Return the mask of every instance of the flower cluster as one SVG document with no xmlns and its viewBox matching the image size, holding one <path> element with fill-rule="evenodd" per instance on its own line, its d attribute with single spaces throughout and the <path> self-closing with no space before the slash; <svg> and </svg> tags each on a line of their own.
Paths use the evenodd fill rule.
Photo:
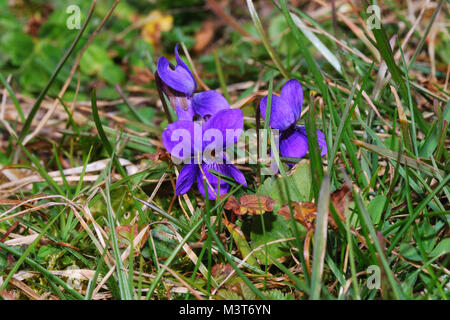
<svg viewBox="0 0 450 320">
<path fill-rule="evenodd" d="M 308 150 L 308 140 L 305 127 L 296 124 L 300 117 L 302 108 L 303 98 L 303 90 L 297 79 L 291 79 L 282 87 L 280 96 L 272 96 L 270 111 L 270 128 L 279 130 L 279 152 L 282 157 L 301 158 L 305 156 Z M 319 130 L 317 130 L 318 144 L 321 149 L 321 156 L 327 155 L 327 146 L 324 134 Z M 264 119 L 266 118 L 266 113 L 268 97 L 264 97 L 260 103 L 260 112 Z"/>
<path fill-rule="evenodd" d="M 205 196 L 204 180 L 206 182 L 209 198 L 214 199 L 229 191 L 230 185 L 223 179 L 218 178 L 211 170 L 215 171 L 242 185 L 246 186 L 245 176 L 226 157 L 226 149 L 233 146 L 238 140 L 242 133 L 244 124 L 242 111 L 238 109 L 231 109 L 226 99 L 218 91 L 211 90 L 195 93 L 197 86 L 192 72 L 179 56 L 177 44 L 175 51 L 176 65 L 174 66 L 163 56 L 158 61 L 156 79 L 160 88 L 175 109 L 178 120 L 168 125 L 162 136 L 164 146 L 174 159 L 181 161 L 184 165 L 177 179 L 176 188 L 177 195 L 186 194 L 196 180 L 201 195 Z M 308 152 L 308 141 L 305 128 L 296 124 L 301 114 L 303 98 L 303 91 L 299 82 L 295 79 L 291 79 L 283 87 L 279 97 L 274 95 L 272 99 L 269 125 L 273 129 L 279 130 L 280 136 L 278 148 L 282 157 L 290 157 L 301 158 Z M 322 157 L 328 152 L 324 134 L 318 130 L 317 135 Z M 265 120 L 268 97 L 264 97 L 260 103 L 260 111 Z"/>
<path fill-rule="evenodd" d="M 176 109 L 178 120 L 170 124 L 162 136 L 164 147 L 174 157 L 183 160 L 184 165 L 177 179 L 176 188 L 177 195 L 185 194 L 197 180 L 198 189 L 205 197 L 205 190 L 203 179 L 206 179 L 209 199 L 213 199 L 228 192 L 230 186 L 224 179 L 220 179 L 209 170 L 213 170 L 234 180 L 239 184 L 246 186 L 245 176 L 232 164 L 226 159 L 225 149 L 236 143 L 243 131 L 243 115 L 241 109 L 231 109 L 226 99 L 218 92 L 210 90 L 194 94 L 196 87 L 195 79 L 187 66 L 178 55 L 178 47 L 175 47 L 175 55 L 177 64 L 174 68 L 164 56 L 158 60 L 157 71 L 162 83 L 162 90 L 168 96 L 171 103 Z"/>
</svg>

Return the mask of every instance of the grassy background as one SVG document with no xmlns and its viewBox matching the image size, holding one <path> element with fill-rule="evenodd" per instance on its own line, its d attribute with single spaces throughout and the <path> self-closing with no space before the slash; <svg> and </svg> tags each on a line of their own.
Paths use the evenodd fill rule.
<svg viewBox="0 0 450 320">
<path fill-rule="evenodd" d="M 380 27 L 370 30 L 371 15 L 364 1 L 289 1 L 213 0 L 162 1 L 73 1 L 81 10 L 81 29 L 67 28 L 67 5 L 60 1 L 30 0 L 0 1 L 0 86 L 2 93 L 0 121 L 0 299 L 448 299 L 449 284 L 449 138 L 450 105 L 448 92 L 450 47 L 447 24 L 449 16 L 447 1 L 379 1 L 382 19 Z M 325 133 L 329 154 L 321 159 L 315 139 L 310 139 L 310 153 L 291 170 L 281 165 L 280 176 L 259 176 L 262 165 L 240 165 L 249 184 L 247 189 L 234 185 L 231 192 L 238 198 L 244 194 L 266 195 L 277 201 L 273 212 L 236 218 L 224 206 L 227 200 L 205 201 L 194 188 L 186 196 L 174 197 L 174 183 L 180 169 L 172 164 L 162 148 L 161 133 L 168 123 L 157 93 L 153 75 L 158 57 L 164 55 L 172 59 L 175 43 L 183 43 L 190 55 L 189 63 L 203 81 L 199 87 L 217 89 L 246 116 L 245 128 L 268 127 L 256 114 L 260 96 L 276 94 L 287 79 L 297 78 L 304 88 L 303 114 L 298 123 L 305 125 L 311 137 L 319 129 Z M 289 201 L 314 202 L 317 209 L 311 226 L 281 217 L 276 211 Z M 291 219 L 297 212 L 293 203 L 287 207 Z M 338 197 L 344 186 L 350 187 L 343 197 Z M 311 257 L 303 254 L 307 246 Z M 336 222 L 333 228 L 328 217 Z"/>
</svg>

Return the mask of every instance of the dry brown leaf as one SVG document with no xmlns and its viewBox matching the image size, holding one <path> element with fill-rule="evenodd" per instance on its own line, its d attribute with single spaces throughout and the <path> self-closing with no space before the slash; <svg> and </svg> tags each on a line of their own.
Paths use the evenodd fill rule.
<svg viewBox="0 0 450 320">
<path fill-rule="evenodd" d="M 309 230 L 314 228 L 314 221 L 316 217 L 317 213 L 317 208 L 315 204 L 310 202 L 291 202 L 294 218 L 307 228 Z M 345 221 L 345 212 L 349 202 L 352 201 L 352 195 L 349 187 L 345 184 L 330 194 L 330 199 L 341 221 Z M 288 204 L 286 204 L 276 213 L 282 216 L 287 220 L 290 219 L 290 210 Z M 330 212 L 328 216 L 328 220 L 329 224 L 333 229 L 337 229 L 337 224 Z"/>
<path fill-rule="evenodd" d="M 250 215 L 257 214 L 264 214 L 262 213 L 273 211 L 274 205 L 276 201 L 267 196 L 259 195 L 253 194 L 255 195 L 250 195 L 244 194 L 246 195 L 241 196 L 240 200 L 241 208 L 241 213 L 243 210 Z"/>
<path fill-rule="evenodd" d="M 234 196 L 230 196 L 225 204 L 224 208 L 227 210 L 232 210 L 233 212 L 238 211 L 236 212 L 240 212 L 239 208 L 240 206 L 238 201 Z M 226 195 L 227 194 L 223 195 L 222 194 L 221 198 L 224 198 Z"/>
<path fill-rule="evenodd" d="M 0 296 L 5 300 L 18 300 L 18 296 L 17 298 L 13 291 L 1 290 L 0 292 Z"/>
<path fill-rule="evenodd" d="M 199 52 L 203 51 L 208 45 L 211 41 L 213 39 L 215 30 L 218 24 L 214 21 L 208 20 L 203 22 L 201 27 L 200 30 L 196 33 L 194 37 L 196 42 L 193 48 L 194 51 L 198 53 Z"/>
<path fill-rule="evenodd" d="M 239 215 L 246 215 L 244 214 L 253 215 L 259 215 L 268 212 L 273 211 L 276 201 L 267 196 L 260 195 L 254 194 L 250 195 L 248 194 L 244 194 L 239 201 L 233 196 L 230 197 L 225 205 L 225 210 L 232 210 L 234 214 Z M 221 196 L 224 197 L 225 195 Z"/>
<path fill-rule="evenodd" d="M 351 191 L 348 185 L 344 184 L 343 185 L 333 192 L 332 192 L 330 196 L 330 200 L 332 203 L 341 221 L 345 221 L 345 212 L 349 202 L 353 200 Z M 337 229 L 337 225 L 335 223 L 336 227 Z M 334 220 L 333 221 L 335 224 Z"/>
<path fill-rule="evenodd" d="M 232 266 L 228 263 L 224 265 L 222 264 L 218 264 L 214 265 L 211 269 L 211 273 L 213 277 L 217 278 L 221 277 L 225 278 L 231 274 L 233 270 Z"/>
<path fill-rule="evenodd" d="M 137 66 L 132 66 L 134 74 L 130 75 L 130 80 L 139 85 L 147 84 L 147 83 L 151 82 L 155 79 L 153 74 L 150 70 L 146 68 L 142 68 Z"/>
<path fill-rule="evenodd" d="M 317 208 L 315 204 L 310 202 L 291 202 L 294 218 L 307 228 L 309 230 L 315 228 L 313 223 L 316 217 L 317 213 Z M 290 218 L 290 209 L 288 204 L 286 204 L 276 213 L 282 216 L 287 220 L 291 219 Z"/>
<path fill-rule="evenodd" d="M 119 247 L 121 248 L 125 248 L 129 247 L 131 239 L 136 239 L 139 234 L 142 230 L 138 231 L 138 224 L 133 225 L 135 226 L 128 225 L 124 225 L 116 227 L 116 232 L 118 235 L 119 243 Z M 140 244 L 137 249 L 134 253 L 134 257 L 139 255 L 139 249 L 140 249 L 144 246 L 149 236 L 149 232 L 146 232 L 140 241 Z M 108 233 L 109 231 L 109 227 L 106 226 L 105 228 Z M 132 236 L 132 232 L 133 234 L 134 232 L 133 237 Z"/>
</svg>

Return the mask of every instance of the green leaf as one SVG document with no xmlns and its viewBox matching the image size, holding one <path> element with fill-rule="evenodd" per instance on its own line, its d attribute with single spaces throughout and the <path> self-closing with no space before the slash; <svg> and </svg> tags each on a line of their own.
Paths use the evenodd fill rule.
<svg viewBox="0 0 450 320">
<path fill-rule="evenodd" d="M 242 259 L 246 258 L 250 253 L 251 249 L 244 234 L 240 228 L 240 227 L 232 223 L 226 221 L 225 225 L 228 230 L 233 238 L 234 242 L 235 242 L 237 247 L 241 253 L 242 257 Z M 259 269 L 259 265 L 252 254 L 246 261 L 249 265 L 254 266 L 254 267 Z"/>
<path fill-rule="evenodd" d="M 107 63 L 103 64 L 100 73 L 99 72 L 100 77 L 108 83 L 112 85 L 117 84 L 119 84 L 123 82 L 125 78 L 125 74 L 123 70 L 117 65 L 112 62 L 111 63 Z"/>
<path fill-rule="evenodd" d="M 111 203 L 113 210 L 116 215 L 120 225 L 127 225 L 131 223 L 131 222 L 138 213 L 133 196 L 128 190 L 127 186 L 123 185 L 118 187 L 111 190 Z M 92 200 L 89 206 L 91 212 L 96 219 L 99 216 L 107 217 L 107 205 L 103 197 L 99 195 Z M 145 195 L 142 191 L 136 190 L 136 194 L 140 197 L 145 197 Z"/>
<path fill-rule="evenodd" d="M 217 299 L 220 300 L 243 300 L 243 297 L 236 293 L 236 292 L 226 289 L 222 289 L 217 291 Z"/>
<path fill-rule="evenodd" d="M 8 32 L 3 35 L 0 40 L 0 51 L 5 53 L 10 58 L 11 62 L 14 66 L 20 66 L 30 55 L 33 51 L 34 44 L 32 38 L 28 35 L 24 34 L 21 32 L 16 31 L 14 32 Z"/>
<path fill-rule="evenodd" d="M 80 62 L 80 67 L 82 72 L 91 75 L 97 74 L 101 71 L 104 64 L 107 63 L 112 63 L 112 61 L 109 57 L 106 50 L 98 45 L 92 44 L 86 50 Z"/>
<path fill-rule="evenodd" d="M 294 237 L 294 232 L 292 229 L 292 223 L 279 215 L 274 213 L 267 213 L 263 216 L 265 231 L 263 234 L 263 226 L 260 217 L 253 217 L 251 225 L 251 231 L 250 235 L 251 241 L 251 245 L 253 249 L 270 242 L 286 238 Z M 289 242 L 285 241 L 272 244 L 266 246 L 268 254 L 276 258 L 290 255 L 290 249 L 292 246 Z M 255 253 L 255 255 L 261 264 L 270 264 L 270 259 L 266 259 L 265 254 L 265 247 Z M 306 228 L 298 222 L 296 220 L 297 229 L 303 238 L 306 234 Z"/>
<path fill-rule="evenodd" d="M 445 238 L 447 239 L 443 239 L 432 251 L 429 255 L 432 257 L 434 257 L 449 254 L 450 252 L 450 238 Z"/>
<path fill-rule="evenodd" d="M 272 290 L 264 292 L 264 293 L 269 300 L 295 300 L 294 296 L 293 295 L 288 293 L 284 293 L 281 291 L 277 289 L 273 289 L 275 290 Z"/>
<path fill-rule="evenodd" d="M 263 185 L 259 188 L 258 193 L 259 194 L 268 196 L 277 201 L 274 212 L 275 212 L 282 206 L 288 202 L 288 200 L 283 180 L 286 180 L 288 187 L 295 186 L 292 190 L 298 190 L 298 192 L 291 192 L 290 195 L 292 201 L 308 201 L 310 195 L 312 180 L 311 176 L 310 163 L 306 160 L 302 160 L 289 172 L 286 178 L 279 176 L 279 175 L 266 179 Z"/>
<path fill-rule="evenodd" d="M 40 247 L 38 252 L 37 254 L 37 258 L 43 262 L 41 263 L 43 263 L 48 260 L 51 256 L 57 254 L 59 251 L 60 250 L 54 247 L 45 245 Z"/>
<path fill-rule="evenodd" d="M 384 207 L 387 199 L 387 197 L 383 195 L 379 195 L 377 196 L 371 200 L 368 206 L 368 210 L 372 219 L 374 224 L 378 224 L 380 222 L 383 210 Z"/>
<path fill-rule="evenodd" d="M 151 233 L 154 240 L 155 249 L 158 257 L 165 259 L 168 258 L 178 243 L 176 237 L 173 233 L 171 229 L 165 225 L 161 224 L 157 224 L 152 228 Z"/>
<path fill-rule="evenodd" d="M 80 64 L 81 71 L 89 75 L 98 75 L 109 84 L 114 84 L 123 82 L 125 78 L 124 72 L 118 65 L 114 64 L 113 60 L 110 58 L 106 49 L 96 44 L 91 44 L 88 48 L 81 59 Z"/>
<path fill-rule="evenodd" d="M 404 243 L 402 243 L 399 248 L 399 253 L 405 258 L 414 261 L 422 261 L 422 258 L 417 248 L 408 244 Z"/>
<path fill-rule="evenodd" d="M 426 252 L 431 252 L 433 249 L 435 245 L 436 241 L 436 232 L 435 230 L 428 220 L 429 219 L 425 219 L 419 226 L 419 232 L 422 242 L 423 245 Z"/>
</svg>

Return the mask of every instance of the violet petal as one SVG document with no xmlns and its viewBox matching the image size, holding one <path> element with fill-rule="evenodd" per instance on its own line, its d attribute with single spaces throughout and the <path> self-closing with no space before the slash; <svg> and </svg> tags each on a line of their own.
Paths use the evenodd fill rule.
<svg viewBox="0 0 450 320">
<path fill-rule="evenodd" d="M 176 193 L 177 195 L 181 195 L 187 193 L 196 179 L 199 171 L 199 168 L 197 164 L 188 164 L 184 165 L 180 172 L 176 182 Z"/>
<path fill-rule="evenodd" d="M 270 128 L 281 130 L 285 130 L 297 121 L 296 116 L 290 107 L 289 102 L 275 95 L 272 95 L 271 109 L 270 120 Z M 264 97 L 260 103 L 260 111 L 263 118 L 266 119 L 266 112 L 268 97 Z"/>
<path fill-rule="evenodd" d="M 225 109 L 230 109 L 229 105 L 227 101 L 221 94 L 216 91 L 212 90 L 202 92 L 198 93 L 193 96 L 193 102 L 195 113 L 203 117 L 215 115 L 218 111 Z"/>
<path fill-rule="evenodd" d="M 301 85 L 298 80 L 294 79 L 290 79 L 292 80 L 287 81 L 283 87 L 282 86 L 280 97 L 288 103 L 288 107 L 294 115 L 296 122 L 300 117 L 302 108 L 303 98 L 303 90 Z"/>
<path fill-rule="evenodd" d="M 159 76 L 164 83 L 166 85 L 172 89 L 190 96 L 192 95 L 196 88 L 196 84 L 194 79 L 190 71 L 181 65 L 177 65 L 174 70 L 171 68 L 168 60 L 164 57 L 160 57 L 157 64 L 157 71 Z"/>
<path fill-rule="evenodd" d="M 203 148 L 224 150 L 226 148 L 236 143 L 242 133 L 244 123 L 242 111 L 239 109 L 225 109 L 219 111 L 203 124 L 203 130 Z"/>
<path fill-rule="evenodd" d="M 194 156 L 201 151 L 201 127 L 197 122 L 180 120 L 167 125 L 169 127 L 163 131 L 162 138 L 164 147 L 172 156 L 181 159 L 186 159 Z"/>
</svg>

